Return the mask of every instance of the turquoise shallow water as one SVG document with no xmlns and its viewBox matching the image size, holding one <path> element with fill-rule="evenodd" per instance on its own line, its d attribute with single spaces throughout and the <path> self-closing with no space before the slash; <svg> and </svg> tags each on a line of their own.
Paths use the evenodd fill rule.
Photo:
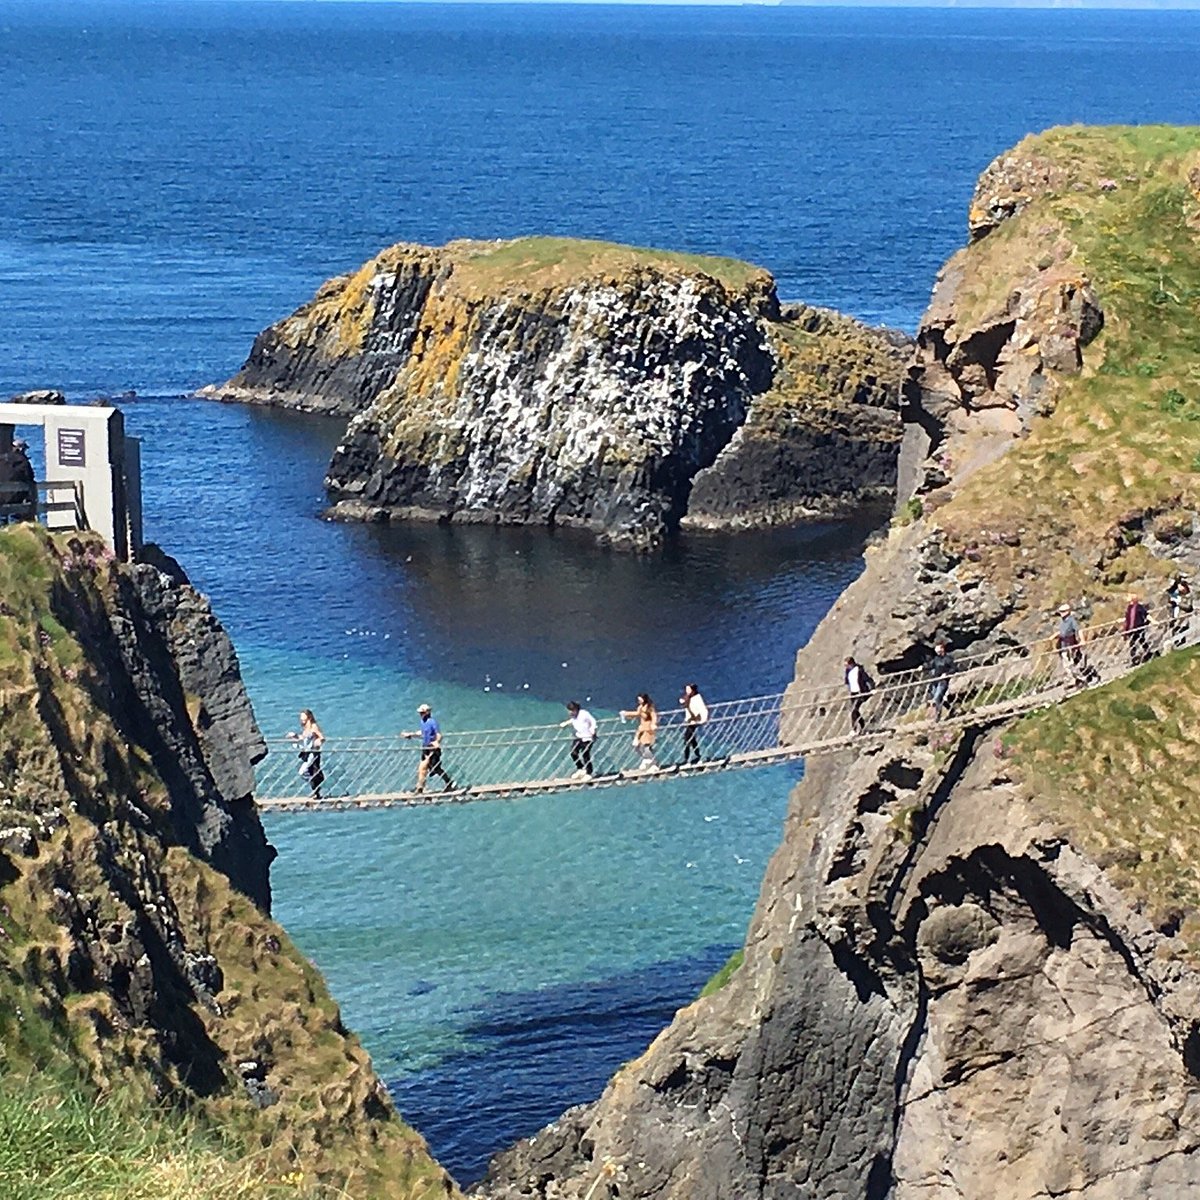
<svg viewBox="0 0 1200 1200">
<path fill-rule="evenodd" d="M 144 438 L 148 530 L 189 569 L 235 638 L 263 728 L 279 735 L 310 705 L 332 735 L 395 731 L 426 698 L 458 728 L 542 720 L 571 694 L 609 712 L 645 687 L 669 704 L 690 677 L 714 700 L 784 687 L 797 648 L 859 567 L 859 529 L 686 540 L 652 561 L 596 553 L 587 542 L 537 532 L 331 526 L 316 519 L 336 423 L 172 399 L 174 395 L 235 372 L 257 331 L 393 240 L 556 233 L 747 257 L 775 271 L 783 294 L 914 329 L 938 266 L 963 239 L 966 207 L 978 171 L 1028 131 L 1066 121 L 1196 121 L 1200 13 L 307 3 L 206 0 L 0 0 L 0 394 L 36 386 L 63 386 L 76 398 L 137 388 L 128 424 Z M 329 978 L 404 1109 L 455 1173 L 472 1179 L 493 1150 L 599 1091 L 612 1069 L 638 1052 L 741 940 L 794 776 L 781 770 L 448 811 L 274 818 L 276 912 Z"/>
</svg>

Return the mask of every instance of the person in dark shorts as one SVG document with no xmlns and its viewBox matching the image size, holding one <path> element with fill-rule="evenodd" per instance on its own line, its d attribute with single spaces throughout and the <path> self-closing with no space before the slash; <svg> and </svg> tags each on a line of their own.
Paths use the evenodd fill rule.
<svg viewBox="0 0 1200 1200">
<path fill-rule="evenodd" d="M 444 791 L 453 790 L 455 784 L 442 763 L 441 729 L 428 704 L 421 704 L 417 709 L 421 726 L 420 731 L 405 731 L 400 735 L 405 738 L 421 737 L 422 747 L 415 792 L 420 793 L 424 791 L 427 778 L 431 775 L 439 777 L 444 780 Z"/>
</svg>

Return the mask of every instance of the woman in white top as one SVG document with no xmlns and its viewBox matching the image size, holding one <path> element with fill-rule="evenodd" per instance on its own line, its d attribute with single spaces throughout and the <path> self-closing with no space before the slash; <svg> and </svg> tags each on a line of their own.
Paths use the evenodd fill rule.
<svg viewBox="0 0 1200 1200">
<path fill-rule="evenodd" d="M 683 739 L 683 765 L 693 761 L 700 763 L 702 755 L 699 748 L 698 737 L 699 728 L 708 721 L 709 713 L 707 706 L 695 683 L 686 683 L 680 701 L 685 713 Z"/>
</svg>

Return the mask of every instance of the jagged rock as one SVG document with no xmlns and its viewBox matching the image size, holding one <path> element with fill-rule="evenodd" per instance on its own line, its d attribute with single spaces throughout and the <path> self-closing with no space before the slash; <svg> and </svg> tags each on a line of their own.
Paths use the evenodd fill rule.
<svg viewBox="0 0 1200 1200">
<path fill-rule="evenodd" d="M 6 1074 L 65 1067 L 146 1102 L 148 1115 L 171 1103 L 250 1142 L 263 1170 L 277 1178 L 301 1162 L 312 1186 L 341 1193 L 352 1178 L 356 1196 L 423 1200 L 454 1195 L 452 1182 L 429 1157 L 422 1142 L 399 1121 L 362 1048 L 347 1034 L 318 974 L 268 916 L 270 849 L 250 796 L 252 760 L 264 750 L 227 636 L 177 564 L 152 550 L 149 563 L 119 564 L 95 535 L 51 535 L 38 525 L 0 530 L 5 595 L 0 600 L 0 640 L 7 650 L 0 699 L 0 786 L 6 834 L 0 835 L 0 1013 Z M 243 1077 L 237 1066 L 252 1060 L 265 1066 Z"/>
<path fill-rule="evenodd" d="M 49 389 L 36 389 L 14 395 L 9 398 L 9 403 L 19 404 L 62 405 L 66 404 L 66 397 L 61 391 Z"/>
<path fill-rule="evenodd" d="M 260 335 L 242 372 L 209 396 L 354 414 L 325 478 L 335 517 L 372 521 L 406 518 L 557 525 L 590 529 L 611 545 L 645 548 L 656 544 L 688 514 L 707 527 L 793 520 L 892 494 L 899 425 L 895 416 L 902 352 L 892 339 L 843 318 L 802 308 L 781 314 L 770 275 L 744 263 L 564 240 L 523 239 L 509 243 L 453 243 L 441 249 L 402 245 L 390 248 L 353 275 L 328 282 L 308 305 Z"/>
<path fill-rule="evenodd" d="M 647 1050 L 615 1076 L 596 1103 L 572 1110 L 536 1136 L 495 1158 L 476 1195 L 490 1200 L 1185 1200 L 1200 1189 L 1200 977 L 1187 922 L 1195 922 L 1194 878 L 1179 832 L 1186 794 L 1158 814 L 1155 848 L 1111 846 L 1102 866 L 1083 850 L 1079 820 L 1104 822 L 1096 800 L 1084 787 L 1072 825 L 1038 789 L 1071 791 L 1071 777 L 1022 777 L 1009 759 L 1006 728 L 950 728 L 809 759 L 792 795 L 781 845 L 768 867 L 740 966 L 722 989 L 684 1008 Z M 1087 413 L 1091 379 L 1075 383 L 1083 348 L 1100 331 L 1101 305 L 1081 263 L 1029 261 L 1028 251 L 1061 234 L 1033 226 L 1039 198 L 1077 187 L 1107 194 L 1103 139 L 1063 130 L 1056 143 L 1066 165 L 1027 145 L 981 182 L 977 233 L 1012 222 L 955 256 L 940 277 L 906 384 L 902 496 L 921 489 L 928 505 L 869 546 L 864 573 L 837 602 L 797 658 L 794 691 L 837 681 L 847 653 L 886 673 L 920 666 L 944 629 L 953 649 L 982 650 L 1028 642 L 1050 632 L 1029 570 L 1073 578 L 1100 569 L 1095 547 L 1079 554 L 1071 524 L 1029 520 L 1036 470 L 1062 443 L 1016 441 L 1053 408 L 1056 391 Z M 1195 725 L 1195 681 L 1184 704 L 1178 676 L 1135 693 L 1155 730 L 1171 726 L 1173 740 L 1125 746 L 1115 697 L 1110 718 L 1115 727 L 1097 738 L 1103 717 L 1078 736 L 1100 773 L 1128 748 L 1132 779 L 1148 793 L 1188 768 L 1175 752 Z M 1131 506 L 1120 483 L 1109 493 L 1114 553 L 1157 546 L 1156 522 L 1191 525 L 1191 507 L 1174 484 L 1163 507 Z M 1027 447 L 1022 487 L 1004 490 L 1003 455 Z M 1139 397 L 1119 417 L 1097 419 L 1097 450 L 1121 449 L 1102 436 L 1103 419 L 1135 421 L 1150 406 Z M 1153 864 L 1138 888 L 1120 873 Z M 988 469 L 986 504 L 970 488 Z M 1047 734 L 1046 756 L 1060 754 L 1060 738 Z M 780 738 L 790 738 L 785 697 Z M 1165 174 L 1174 188 L 1178 149 Z"/>
</svg>

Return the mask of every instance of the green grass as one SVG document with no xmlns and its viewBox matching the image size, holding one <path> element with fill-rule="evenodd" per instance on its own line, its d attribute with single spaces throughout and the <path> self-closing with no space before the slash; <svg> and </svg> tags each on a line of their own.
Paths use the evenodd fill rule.
<svg viewBox="0 0 1200 1200">
<path fill-rule="evenodd" d="M 1200 813 L 1195 790 L 1196 745 L 1200 732 L 1200 650 L 1188 649 L 1158 658 L 1122 679 L 1020 720 L 1004 741 L 1034 806 L 1043 816 L 1064 827 L 1073 841 L 1101 864 L 1154 923 L 1182 922 L 1182 942 L 1194 953 L 1200 951 Z"/>
<path fill-rule="evenodd" d="M 983 547 L 984 570 L 1002 582 L 1020 564 L 1030 602 L 1038 603 L 1087 589 L 1094 583 L 1079 563 L 1105 550 L 1115 520 L 1128 513 L 1192 509 L 1200 503 L 1200 319 L 1200 130 L 1160 127 L 1101 129 L 1070 127 L 1025 140 L 1013 154 L 1048 157 L 1062 168 L 1062 184 L 964 252 L 968 321 L 979 319 L 1032 270 L 1035 249 L 1043 243 L 1061 246 L 1054 279 L 1089 280 L 1105 313 L 1105 327 L 1085 353 L 1085 369 L 1079 377 L 1060 377 L 1054 415 L 1042 420 L 999 461 L 979 471 L 938 513 L 939 522 L 961 543 L 977 539 L 981 531 L 1022 527 L 1037 534 L 1024 539 L 1020 553 Z M 1153 585 L 1169 571 L 1167 564 L 1117 563 L 1106 582 L 1123 587 L 1138 580 L 1137 569 L 1146 567 Z M 1074 565 L 1061 554 L 1068 545 L 1076 550 Z"/>
<path fill-rule="evenodd" d="M 701 998 L 709 996 L 721 990 L 730 980 L 736 971 L 742 966 L 744 959 L 744 949 L 738 949 L 705 985 L 699 994 Z"/>
<path fill-rule="evenodd" d="M 594 240 L 553 237 L 526 237 L 498 244 L 467 243 L 472 249 L 456 272 L 477 287 L 502 291 L 514 288 L 533 289 L 601 276 L 608 276 L 643 266 L 710 275 L 731 290 L 739 291 L 755 280 L 767 276 L 761 268 L 736 259 L 630 246 Z"/>
<path fill-rule="evenodd" d="M 317 1188 L 298 1171 L 274 1177 L 261 1164 L 202 1130 L 195 1121 L 164 1111 L 148 1111 L 143 1104 L 119 1096 L 99 1097 L 85 1085 L 66 1076 L 7 1076 L 0 1080 L 0 1195 L 7 1200 L 278 1200 L 337 1195 Z"/>
</svg>

